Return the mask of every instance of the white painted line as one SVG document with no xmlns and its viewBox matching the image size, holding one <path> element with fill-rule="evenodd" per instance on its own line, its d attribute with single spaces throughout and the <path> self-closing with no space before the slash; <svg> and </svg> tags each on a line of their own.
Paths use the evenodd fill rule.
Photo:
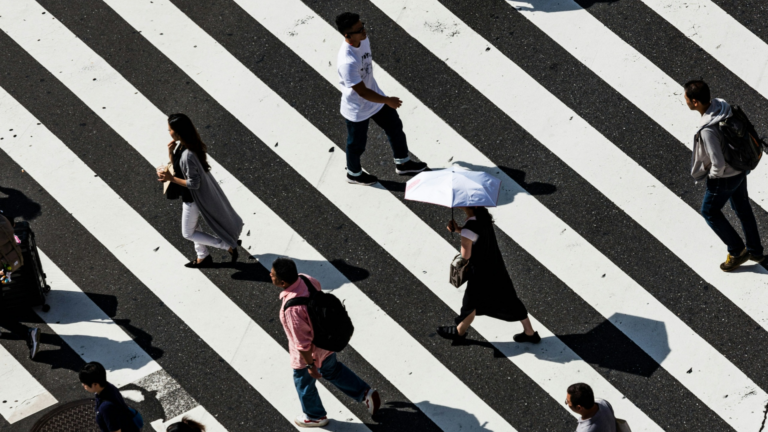
<svg viewBox="0 0 768 432">
<path fill-rule="evenodd" d="M 19 137 L 0 141 L 0 147 L 20 165 L 146 286 L 226 361 L 291 423 L 300 408 L 298 397 L 290 378 L 285 349 L 253 321 L 199 271 L 189 271 L 182 266 L 188 260 L 158 233 L 52 133 L 4 90 L 0 88 L 0 130 L 14 129 Z M 318 386 L 329 416 L 340 420 L 334 423 L 336 431 L 368 431 L 367 427 L 329 392 L 324 387 Z M 24 12 L 21 8 L 13 8 L 3 6 L 3 17 L 11 16 L 11 11 Z M 88 199 L 83 199 L 83 190 L 88 190 Z"/>
<path fill-rule="evenodd" d="M 162 369 L 144 350 L 109 317 L 57 266 L 40 250 L 40 259 L 52 289 L 49 293 L 47 301 L 52 306 L 49 312 L 42 312 L 39 307 L 34 310 L 47 324 L 57 334 L 86 362 L 98 361 L 107 369 L 110 382 L 119 388 Z"/>
<path fill-rule="evenodd" d="M 156 432 L 166 432 L 168 426 L 182 420 L 182 418 L 188 418 L 197 422 L 205 426 L 207 432 L 228 432 L 216 419 L 216 418 L 206 411 L 204 407 L 198 406 L 191 410 L 164 423 L 161 419 L 154 421 L 150 424 Z"/>
<path fill-rule="evenodd" d="M 456 252 L 391 196 L 378 194 L 370 189 L 359 190 L 339 187 L 339 178 L 325 176 L 325 172 L 343 172 L 343 157 L 328 156 L 326 143 L 309 148 L 308 143 L 321 143 L 323 136 L 290 108 L 271 102 L 279 98 L 255 77 L 249 76 L 242 65 L 211 41 L 194 39 L 196 44 L 207 42 L 213 52 L 197 59 L 174 54 L 183 50 L 165 48 L 165 54 L 186 67 L 186 72 L 266 142 L 287 140 L 289 151 L 273 148 L 343 211 L 455 309 L 460 301 L 447 299 L 460 293 L 448 287 L 443 278 L 444 265 L 450 258 L 434 260 L 442 249 L 448 258 Z M 753 394 L 757 386 L 669 311 L 581 238 L 570 234 L 571 230 L 509 179 L 505 198 L 516 203 L 530 199 L 532 209 L 526 207 L 512 214 L 504 226 L 536 249 L 539 260 L 556 268 L 556 274 L 575 289 L 698 396 L 708 400 L 716 400 L 721 397 L 686 374 L 693 361 L 705 356 L 707 364 L 698 371 L 720 380 L 738 395 Z M 276 8 L 252 1 L 239 1 L 242 7 L 314 65 L 324 65 L 319 57 L 334 58 L 324 47 L 335 50 L 332 44 L 322 45 L 315 41 L 330 41 L 335 33 L 309 10 L 296 2 Z M 412 110 L 422 115 L 420 124 L 429 127 L 429 134 L 422 133 L 414 141 L 419 143 L 418 153 L 427 160 L 421 152 L 422 145 L 432 150 L 430 156 L 446 155 L 446 146 L 462 155 L 472 146 L 450 147 L 452 142 L 466 142 L 450 132 L 438 146 L 435 125 L 444 125 L 426 108 L 420 109 L 417 103 Z M 478 327 L 489 340 L 500 341 L 512 334 L 511 324 L 480 320 Z M 563 387 L 555 388 L 552 381 L 543 379 L 541 370 L 546 368 L 546 377 L 552 377 L 551 368 L 535 362 L 525 370 L 554 396 L 560 396 Z M 280 135 L 262 124 L 276 125 L 288 115 L 297 135 L 287 137 L 282 127 Z M 269 108 L 281 110 L 279 116 L 270 115 L 271 110 L 255 113 L 247 100 L 271 100 Z M 638 415 L 637 424 L 649 429 L 659 428 L 627 400 L 627 412 Z M 153 36 L 159 30 L 147 25 L 142 34 L 159 47 L 169 40 Z M 542 349 L 550 354 L 557 352 L 570 359 L 579 358 L 561 345 Z M 233 94 L 230 82 L 249 83 L 241 86 L 254 92 Z M 572 255 L 577 246 L 584 250 L 589 261 L 574 260 Z M 542 241 L 541 232 L 531 226 L 547 227 L 550 239 Z M 614 276 L 597 284 L 593 278 L 602 279 L 603 270 Z M 670 352 L 666 337 L 661 337 L 660 330 L 667 334 L 674 349 Z M 560 376 L 563 383 L 574 378 L 574 373 Z M 606 382 L 605 393 L 619 393 Z M 215 63 L 226 72 L 206 68 Z M 486 157 L 477 161 L 492 167 Z M 391 227 L 396 219 L 398 228 L 396 234 Z M 542 220 L 553 221 L 549 226 L 541 224 Z M 553 248 L 563 254 L 555 258 Z M 588 268 L 596 269 L 596 273 L 585 273 Z M 430 254 L 421 254 L 422 248 L 430 250 Z M 285 14 L 284 10 L 297 11 L 292 15 Z M 317 164 L 325 156 L 327 164 Z M 302 146 L 300 151 L 293 150 L 292 146 Z M 306 136 L 318 137 L 307 141 Z M 628 308 L 633 304 L 646 305 Z M 331 82 L 330 73 L 324 72 Z M 529 214 L 524 210 L 537 210 Z"/>
<path fill-rule="evenodd" d="M 234 77 L 234 81 L 228 81 L 241 83 L 239 87 L 246 89 L 259 88 L 261 92 L 252 95 L 258 100 L 264 98 L 277 101 L 273 106 L 260 108 L 266 110 L 272 109 L 285 110 L 285 104 L 279 98 L 238 63 L 231 58 L 226 51 L 221 50 L 215 42 L 205 35 L 190 37 L 191 31 L 187 29 L 183 32 L 172 31 L 174 24 L 181 22 L 182 18 L 175 16 L 165 8 L 160 12 L 155 12 L 147 15 L 156 16 L 166 16 L 173 17 L 172 21 L 167 22 L 163 25 L 154 21 L 150 25 L 136 26 L 145 36 L 157 33 L 158 37 L 149 37 L 150 41 L 154 43 L 178 64 L 195 64 L 196 60 L 169 55 L 174 52 L 188 51 L 190 55 L 201 56 L 210 60 L 212 58 L 207 56 L 216 56 L 220 57 L 211 64 L 220 64 L 227 70 L 232 67 L 238 72 L 238 76 Z M 286 159 L 294 166 L 300 166 L 299 171 L 306 176 L 307 171 L 322 175 L 318 170 L 322 170 L 323 166 L 312 163 L 313 161 L 327 159 L 327 145 L 323 144 L 322 154 L 318 154 L 317 148 L 308 152 L 304 149 L 294 149 L 291 143 L 295 142 L 303 142 L 300 138 L 303 134 L 318 135 L 318 131 L 309 125 L 304 119 L 299 117 L 301 128 L 297 134 L 292 135 L 288 141 L 289 145 L 281 147 L 290 149 L 286 152 L 278 150 L 282 157 L 286 158 L 286 154 L 290 154 L 291 158 Z M 553 396 L 557 395 L 558 401 L 562 394 L 562 389 L 572 382 L 575 376 L 589 376 L 601 388 L 600 384 L 606 382 L 592 369 L 587 365 L 577 361 L 562 368 L 562 372 L 571 372 L 562 374 L 557 382 L 563 384 L 555 389 L 551 382 L 553 373 L 549 371 L 552 365 L 544 365 L 536 361 L 535 357 L 531 357 L 531 369 L 537 368 L 542 371 L 547 370 L 545 376 L 540 377 L 539 381 L 549 387 Z M 554 356 L 568 361 L 577 360 L 578 356 L 574 354 L 557 339 L 550 337 L 542 347 L 536 349 L 543 353 L 549 353 L 544 356 Z M 192 66 L 187 66 L 193 68 L 186 72 L 192 76 L 197 76 L 206 82 L 201 84 L 211 92 L 210 86 L 217 84 L 215 80 L 207 81 L 213 77 L 226 73 L 226 71 L 218 71 L 200 70 Z M 648 418 L 629 402 L 625 402 L 626 408 L 623 412 L 628 412 L 638 420 L 633 424 L 648 424 L 650 429 L 659 429 Z M 431 285 L 444 287 L 442 293 L 452 297 L 448 303 L 455 309 L 461 302 L 461 293 L 452 288 L 448 287 L 442 277 L 439 285 Z M 265 113 L 259 112 L 245 121 L 242 114 L 250 112 L 248 110 L 238 109 L 233 111 L 244 123 L 257 133 L 265 131 L 254 129 L 254 126 Z M 454 253 L 449 245 L 427 227 L 419 221 L 416 226 L 426 229 L 429 234 L 438 243 L 437 250 L 442 250 L 452 255 Z M 367 203 L 371 200 L 370 190 L 355 190 L 347 203 L 353 203 L 358 199 Z M 399 210 L 406 212 L 405 218 L 416 219 L 404 206 L 385 192 L 382 196 L 386 203 L 397 205 Z M 382 214 L 391 211 L 390 206 L 366 206 L 371 211 L 363 217 L 369 217 L 374 213 L 377 218 Z M 511 348 L 507 347 L 501 349 L 514 358 L 516 362 L 525 364 L 524 360 L 518 361 L 516 355 L 525 349 Z M 614 396 L 612 400 L 623 400 L 622 395 L 609 385 L 605 383 L 605 393 Z M 327 195 L 328 188 L 336 188 L 335 182 L 325 183 L 321 190 Z M 294 165 L 296 157 L 302 154 L 306 155 L 306 162 Z M 226 98 L 225 106 L 233 102 L 239 105 L 241 99 L 233 99 L 234 95 Z M 265 141 L 272 142 L 272 137 L 284 143 L 284 135 L 268 136 Z M 343 158 L 337 158 L 330 162 L 332 167 L 343 163 Z M 345 189 L 335 191 L 336 195 L 347 195 L 353 191 Z M 541 334 L 545 336 L 552 336 L 550 332 L 539 325 Z M 271 115 L 272 125 L 280 125 L 280 120 Z M 503 333 L 496 334 L 509 336 L 508 328 L 504 327 Z M 287 112 L 293 117 L 296 116 L 296 112 L 289 108 Z M 328 140 L 319 134 L 317 143 Z M 188 46 L 190 41 L 194 41 L 193 46 L 197 47 L 191 51 Z M 317 178 L 309 176 L 309 182 L 318 183 Z M 164 3 L 155 2 L 153 8 L 162 7 Z M 431 262 L 444 268 L 444 263 L 437 264 L 436 260 Z M 159 38 L 159 31 L 162 27 L 163 38 Z M 230 91 L 225 88 L 221 89 L 217 87 L 216 91 Z M 385 231 L 391 231 L 386 225 L 382 225 Z M 434 272 L 435 277 L 445 272 Z M 396 239 L 389 239 L 390 243 L 399 241 Z M 380 209 L 387 209 L 384 213 L 379 213 Z M 418 274 L 423 276 L 423 272 L 419 270 Z M 359 215 L 359 210 L 355 210 L 355 214 Z M 488 326 L 494 326 L 498 323 L 492 323 Z M 387 223 L 391 227 L 392 221 Z M 212 93 L 217 96 L 221 93 Z M 403 242 L 406 247 L 408 242 Z M 380 233 L 382 228 L 377 229 Z M 186 44 L 180 46 L 175 44 Z M 311 162 L 313 166 L 308 166 Z M 580 372 L 584 370 L 589 372 Z M 138 12 L 133 12 L 138 15 Z"/>
<path fill-rule="evenodd" d="M 23 419 L 57 403 L 56 399 L 0 344 L 0 414 L 11 424 Z"/>
<path fill-rule="evenodd" d="M 673 79 L 580 6 L 574 0 L 559 0 L 532 8 L 527 1 L 507 0 L 509 4 L 628 100 L 690 149 L 693 149 L 693 137 L 700 121 L 700 114 L 688 109 L 683 100 L 683 87 Z M 754 61 L 744 62 L 743 58 L 751 58 L 742 51 L 743 45 L 736 35 L 743 36 L 747 42 L 745 49 L 749 52 L 763 53 L 768 60 L 768 47 L 759 38 L 742 28 L 721 34 L 723 22 L 728 26 L 737 26 L 737 22 L 709 1 L 697 1 L 695 7 L 689 2 L 672 2 L 648 0 L 647 4 L 651 5 L 664 3 L 662 16 L 671 20 L 683 20 L 687 30 L 678 26 L 685 34 L 695 34 L 692 38 L 704 48 L 714 47 L 714 53 L 727 57 L 719 60 L 738 74 L 745 71 L 757 76 L 757 81 L 762 83 L 765 91 L 761 94 L 768 97 L 768 73 L 766 67 L 755 67 Z M 749 175 L 750 197 L 756 203 L 768 211 L 768 164 L 763 163 Z M 717 273 L 717 268 L 704 261 L 707 268 L 701 266 L 697 269 L 702 277 L 710 277 L 705 273 Z M 735 280 L 719 273 L 719 287 Z M 712 33 L 707 29 L 694 31 L 692 25 L 698 29 L 709 23 L 718 30 Z M 676 243 L 679 239 L 665 239 L 657 235 L 664 244 Z M 680 255 L 685 262 L 695 261 L 697 257 Z M 726 50 L 727 45 L 738 46 L 737 50 Z M 696 14 L 703 14 L 704 22 L 698 19 Z M 552 12 L 564 9 L 567 13 Z"/>
<path fill-rule="evenodd" d="M 768 99 L 768 45 L 726 12 L 710 0 L 642 0 L 645 4 L 700 47 L 733 72 L 762 95 Z"/>
<path fill-rule="evenodd" d="M 434 421 L 446 430 L 466 429 L 472 425 L 466 417 L 455 413 L 470 412 L 477 418 L 471 421 L 485 423 L 496 430 L 514 430 L 506 422 L 391 318 L 326 260 L 288 225 L 214 160 L 209 158 L 214 174 L 247 226 L 258 227 L 259 237 L 244 237 L 244 246 L 253 254 L 261 254 L 261 262 L 268 267 L 277 255 L 287 255 L 297 258 L 300 271 L 316 276 L 326 288 L 332 288 L 344 301 L 357 329 L 351 345 Z M 167 156 L 163 145 L 168 139 L 165 126 L 166 116 L 124 79 L 105 61 L 72 35 L 64 26 L 39 12 L 17 21 L 24 24 L 25 31 L 10 31 L 13 36 L 51 71 L 62 71 L 56 76 L 152 164 Z M 153 164 L 146 167 L 150 175 Z M 135 127 L 152 124 L 156 127 Z M 99 77 L 94 84 L 93 76 Z"/>
<path fill-rule="evenodd" d="M 683 87 L 573 0 L 554 0 L 531 7 L 529 2 L 514 0 L 506 0 L 510 5 L 583 64 L 672 135 L 688 147 L 692 149 L 695 127 L 699 124 L 700 116 L 697 112 L 689 110 L 683 100 Z"/>
</svg>

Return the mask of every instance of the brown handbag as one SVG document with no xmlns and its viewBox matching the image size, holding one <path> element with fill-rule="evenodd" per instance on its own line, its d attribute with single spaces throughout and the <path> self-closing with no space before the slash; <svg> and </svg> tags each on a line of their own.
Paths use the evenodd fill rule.
<svg viewBox="0 0 768 432">
<path fill-rule="evenodd" d="M 454 286 L 458 288 L 462 286 L 466 281 L 469 275 L 469 260 L 464 259 L 461 254 L 457 254 L 452 261 L 450 267 L 450 283 Z"/>
</svg>

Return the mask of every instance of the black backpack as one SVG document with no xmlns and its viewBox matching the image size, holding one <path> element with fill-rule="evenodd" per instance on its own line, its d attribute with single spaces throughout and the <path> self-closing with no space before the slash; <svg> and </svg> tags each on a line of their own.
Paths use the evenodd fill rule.
<svg viewBox="0 0 768 432">
<path fill-rule="evenodd" d="M 288 307 L 303 305 L 307 306 L 308 312 L 314 333 L 313 344 L 319 348 L 334 352 L 341 352 L 348 344 L 354 331 L 354 327 L 342 302 L 335 295 L 317 290 L 311 282 L 301 274 L 300 277 L 307 287 L 309 292 L 309 297 L 296 297 L 289 300 L 285 303 L 284 312 Z"/>
<path fill-rule="evenodd" d="M 766 143 L 760 138 L 752 124 L 738 105 L 732 105 L 732 115 L 719 123 L 719 128 L 725 139 L 725 143 L 723 146 L 723 152 L 725 160 L 730 166 L 739 171 L 749 171 L 754 170 L 760 161 L 763 153 L 767 147 Z"/>
</svg>

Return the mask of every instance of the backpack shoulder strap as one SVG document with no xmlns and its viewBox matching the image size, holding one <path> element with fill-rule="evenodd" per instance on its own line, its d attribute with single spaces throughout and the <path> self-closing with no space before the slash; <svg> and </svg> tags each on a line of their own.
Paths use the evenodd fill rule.
<svg viewBox="0 0 768 432">
<path fill-rule="evenodd" d="M 313 292 L 319 291 L 316 288 L 307 277 L 303 275 L 299 275 L 299 276 L 305 284 L 311 296 Z"/>
<path fill-rule="evenodd" d="M 299 306 L 303 305 L 305 306 L 309 304 L 309 297 L 294 297 L 286 302 L 283 309 L 284 311 L 293 306 Z"/>
</svg>

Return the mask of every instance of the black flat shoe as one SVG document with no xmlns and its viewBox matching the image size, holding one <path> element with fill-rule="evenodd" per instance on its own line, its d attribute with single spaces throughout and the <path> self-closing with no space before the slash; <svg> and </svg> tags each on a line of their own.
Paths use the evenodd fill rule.
<svg viewBox="0 0 768 432">
<path fill-rule="evenodd" d="M 209 255 L 208 256 L 198 263 L 196 258 L 184 265 L 186 266 L 184 267 L 191 268 L 206 268 L 210 267 L 213 263 L 212 257 L 213 256 Z"/>
<path fill-rule="evenodd" d="M 535 344 L 537 344 L 542 340 L 536 331 L 533 335 L 526 335 L 524 332 L 519 334 L 514 335 L 513 340 L 519 343 L 526 343 L 524 342 Z"/>
<path fill-rule="evenodd" d="M 467 333 L 460 335 L 457 329 L 457 326 L 442 326 L 437 329 L 437 334 L 446 339 L 457 341 L 460 341 L 466 339 Z"/>
<path fill-rule="evenodd" d="M 237 240 L 237 247 L 232 250 L 234 251 L 231 251 L 227 250 L 231 257 L 231 262 L 233 263 L 237 262 L 237 260 L 239 256 L 239 248 L 242 243 L 242 241 L 241 240 Z"/>
</svg>

